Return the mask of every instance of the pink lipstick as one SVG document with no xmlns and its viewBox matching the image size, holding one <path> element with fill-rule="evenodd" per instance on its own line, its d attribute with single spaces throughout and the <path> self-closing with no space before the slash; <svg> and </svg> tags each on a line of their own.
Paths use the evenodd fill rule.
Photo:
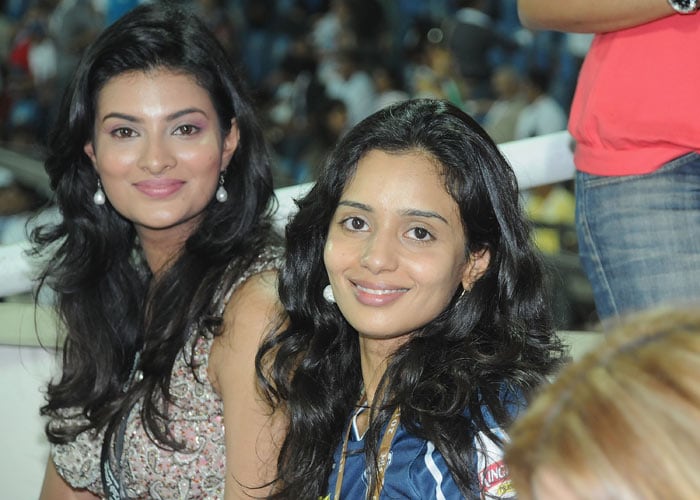
<svg viewBox="0 0 700 500">
<path fill-rule="evenodd" d="M 135 183 L 134 187 L 148 197 L 158 199 L 167 198 L 181 189 L 185 182 L 177 179 L 152 179 Z"/>
<path fill-rule="evenodd" d="M 383 284 L 376 284 L 353 282 L 356 297 L 361 304 L 371 306 L 383 306 L 394 302 L 404 295 L 410 289 Z"/>
</svg>

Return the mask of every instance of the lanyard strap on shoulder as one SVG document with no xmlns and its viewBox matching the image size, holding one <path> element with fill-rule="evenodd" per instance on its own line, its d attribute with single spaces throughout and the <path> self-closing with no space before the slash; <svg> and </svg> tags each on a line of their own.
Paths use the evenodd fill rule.
<svg viewBox="0 0 700 500">
<path fill-rule="evenodd" d="M 400 422 L 400 408 L 397 407 L 394 411 L 380 443 L 378 459 L 378 470 L 374 490 L 370 496 L 369 491 L 367 496 L 373 500 L 378 500 L 383 487 L 385 474 L 392 443 Z M 334 500 L 340 500 L 346 462 L 348 444 L 352 425 L 353 419 L 351 418 L 344 437 L 340 460 L 334 493 Z"/>
</svg>

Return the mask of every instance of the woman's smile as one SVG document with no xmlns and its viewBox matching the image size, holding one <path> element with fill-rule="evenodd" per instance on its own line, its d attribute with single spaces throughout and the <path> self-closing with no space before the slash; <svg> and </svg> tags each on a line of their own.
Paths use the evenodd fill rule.
<svg viewBox="0 0 700 500">
<path fill-rule="evenodd" d="M 361 304 L 369 306 L 382 306 L 390 304 L 401 298 L 405 294 L 410 290 L 407 288 L 401 288 L 380 284 L 371 284 L 366 282 L 362 282 L 350 280 L 356 291 L 356 297 Z"/>
<path fill-rule="evenodd" d="M 178 192 L 184 185 L 186 181 L 175 179 L 150 179 L 134 183 L 134 187 L 141 192 L 151 198 L 158 199 L 166 198 Z"/>
</svg>

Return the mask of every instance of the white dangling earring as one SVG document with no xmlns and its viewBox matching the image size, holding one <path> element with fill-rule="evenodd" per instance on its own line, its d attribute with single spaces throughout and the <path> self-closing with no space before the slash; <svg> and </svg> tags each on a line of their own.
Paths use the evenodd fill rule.
<svg viewBox="0 0 700 500">
<path fill-rule="evenodd" d="M 99 178 L 97 180 L 97 189 L 94 194 L 93 196 L 93 200 L 94 204 L 99 205 L 104 205 L 106 201 L 106 197 L 102 189 L 101 182 Z"/>
<path fill-rule="evenodd" d="M 223 203 L 227 201 L 228 197 L 228 193 L 224 186 L 224 172 L 221 172 L 219 179 L 219 186 L 216 192 L 215 196 L 218 202 Z"/>
<path fill-rule="evenodd" d="M 330 303 L 335 303 L 336 301 L 335 299 L 333 290 L 330 284 L 323 289 L 323 296 L 326 301 Z"/>
</svg>

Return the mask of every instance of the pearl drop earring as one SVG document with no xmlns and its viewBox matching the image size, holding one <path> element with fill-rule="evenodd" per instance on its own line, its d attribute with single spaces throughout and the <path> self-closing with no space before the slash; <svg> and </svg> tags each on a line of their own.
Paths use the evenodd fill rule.
<svg viewBox="0 0 700 500">
<path fill-rule="evenodd" d="M 228 193 L 224 186 L 224 172 L 221 172 L 219 179 L 219 186 L 216 192 L 215 196 L 218 202 L 223 203 L 227 201 L 228 197 Z"/>
<path fill-rule="evenodd" d="M 101 182 L 99 178 L 97 180 L 97 189 L 94 194 L 93 197 L 93 202 L 97 205 L 104 205 L 106 201 L 106 197 L 102 189 Z"/>
</svg>

